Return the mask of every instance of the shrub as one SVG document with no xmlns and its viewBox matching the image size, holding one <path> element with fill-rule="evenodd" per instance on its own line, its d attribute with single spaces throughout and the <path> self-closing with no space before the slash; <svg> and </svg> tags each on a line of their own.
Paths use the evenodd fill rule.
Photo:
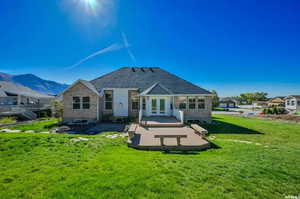
<svg viewBox="0 0 300 199">
<path fill-rule="evenodd" d="M 266 114 L 276 115 L 281 114 L 285 114 L 286 112 L 284 108 L 278 107 L 270 107 L 272 108 L 267 108 L 263 109 L 263 113 Z"/>
</svg>

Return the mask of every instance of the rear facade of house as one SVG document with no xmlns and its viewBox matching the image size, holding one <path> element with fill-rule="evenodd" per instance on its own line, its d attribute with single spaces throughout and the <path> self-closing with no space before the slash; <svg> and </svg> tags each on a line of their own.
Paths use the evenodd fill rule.
<svg viewBox="0 0 300 199">
<path fill-rule="evenodd" d="M 144 67 L 140 68 L 134 67 L 124 67 L 93 80 L 92 81 L 78 80 L 63 92 L 64 114 L 64 122 L 73 122 L 76 120 L 85 120 L 91 122 L 95 122 L 105 120 L 114 120 L 122 118 L 139 118 L 139 120 L 144 117 L 175 117 L 184 121 L 191 120 L 195 120 L 211 122 L 212 94 L 208 91 L 193 84 L 157 67 Z"/>
</svg>

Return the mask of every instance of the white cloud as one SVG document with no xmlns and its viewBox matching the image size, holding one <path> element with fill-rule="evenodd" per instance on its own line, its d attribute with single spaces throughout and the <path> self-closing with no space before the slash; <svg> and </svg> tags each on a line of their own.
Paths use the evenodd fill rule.
<svg viewBox="0 0 300 199">
<path fill-rule="evenodd" d="M 136 63 L 136 59 L 134 55 L 129 47 L 130 45 L 127 38 L 126 34 L 123 32 L 121 32 L 122 37 L 124 45 L 127 50 L 127 52 L 129 56 L 133 62 L 135 65 Z"/>
<path fill-rule="evenodd" d="M 119 50 L 125 47 L 123 46 L 125 45 L 117 44 L 119 43 L 115 43 L 107 47 L 97 51 L 86 57 L 78 61 L 78 62 L 71 66 L 66 68 L 67 69 L 72 69 L 78 66 L 84 62 L 98 55 L 104 54 L 105 53 Z"/>
</svg>

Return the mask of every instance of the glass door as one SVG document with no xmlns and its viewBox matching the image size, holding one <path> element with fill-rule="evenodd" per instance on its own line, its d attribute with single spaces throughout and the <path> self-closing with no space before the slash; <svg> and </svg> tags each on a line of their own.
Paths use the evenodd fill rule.
<svg viewBox="0 0 300 199">
<path fill-rule="evenodd" d="M 160 110 L 159 114 L 160 113 L 161 114 L 165 114 L 166 113 L 165 106 L 165 99 L 164 98 L 160 98 L 159 102 L 160 106 L 159 104 Z"/>
<path fill-rule="evenodd" d="M 151 110 L 152 114 L 157 114 L 157 99 L 156 98 L 152 98 L 151 101 Z"/>
<path fill-rule="evenodd" d="M 166 98 L 160 97 L 152 97 L 151 100 L 151 115 L 165 115 L 167 113 L 166 109 L 167 107 L 166 102 Z"/>
</svg>

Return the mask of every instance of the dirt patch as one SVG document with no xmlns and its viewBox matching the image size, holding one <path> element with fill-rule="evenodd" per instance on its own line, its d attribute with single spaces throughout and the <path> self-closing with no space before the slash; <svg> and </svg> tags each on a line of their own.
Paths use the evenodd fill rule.
<svg viewBox="0 0 300 199">
<path fill-rule="evenodd" d="M 296 115 L 285 114 L 283 115 L 261 115 L 257 118 L 265 119 L 274 120 L 286 121 L 291 122 L 300 123 L 300 116 Z"/>
</svg>

